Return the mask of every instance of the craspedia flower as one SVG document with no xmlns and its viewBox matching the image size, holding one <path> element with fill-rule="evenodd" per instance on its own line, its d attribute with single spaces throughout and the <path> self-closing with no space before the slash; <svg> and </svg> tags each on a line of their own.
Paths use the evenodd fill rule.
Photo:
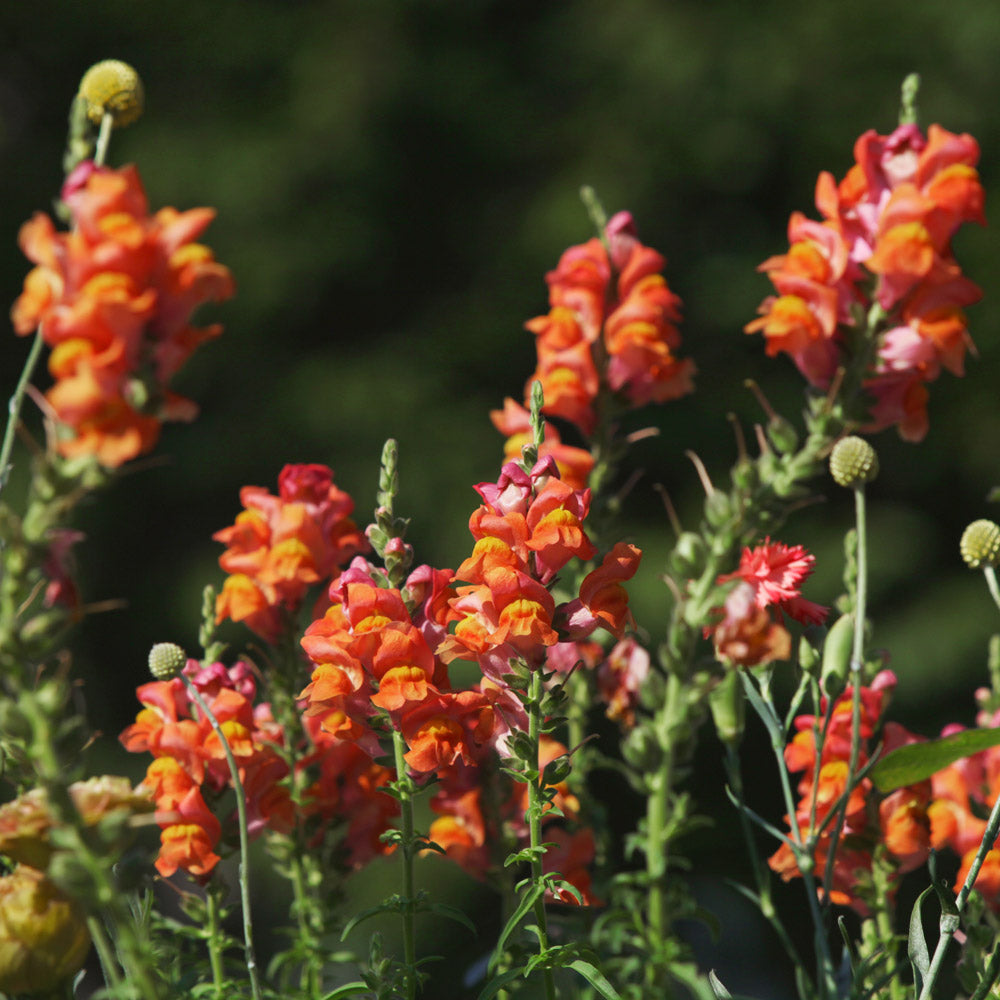
<svg viewBox="0 0 1000 1000">
<path fill-rule="evenodd" d="M 869 442 L 857 436 L 848 436 L 838 441 L 831 452 L 829 463 L 831 475 L 837 484 L 849 488 L 854 488 L 873 481 L 878 474 L 878 461 L 876 452 Z"/>
<path fill-rule="evenodd" d="M 969 567 L 975 569 L 987 566 L 996 566 L 1000 560 L 1000 526 L 988 519 L 979 519 L 968 525 L 962 535 L 960 542 L 960 551 L 963 559 Z"/>
<path fill-rule="evenodd" d="M 111 115 L 115 127 L 122 127 L 131 124 L 141 116 L 144 104 L 144 92 L 141 80 L 135 69 L 128 64 L 119 60 L 103 60 L 90 68 L 80 81 L 79 94 L 86 100 L 88 117 L 95 123 L 100 123 L 106 114 Z"/>
<path fill-rule="evenodd" d="M 187 655 L 181 647 L 173 643 L 165 642 L 155 644 L 150 651 L 148 659 L 149 670 L 156 680 L 168 680 L 179 674 L 187 661 Z"/>
</svg>

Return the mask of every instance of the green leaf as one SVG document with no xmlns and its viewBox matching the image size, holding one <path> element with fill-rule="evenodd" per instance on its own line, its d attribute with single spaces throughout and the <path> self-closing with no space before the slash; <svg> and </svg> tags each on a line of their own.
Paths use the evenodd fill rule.
<svg viewBox="0 0 1000 1000">
<path fill-rule="evenodd" d="M 362 922 L 381 913 L 401 913 L 401 897 L 395 896 L 371 908 L 364 910 L 348 921 L 342 932 L 340 940 L 344 941 L 351 931 Z"/>
<path fill-rule="evenodd" d="M 586 980 L 607 1000 L 621 1000 L 620 995 L 598 969 L 592 963 L 580 958 L 567 962 L 566 967 L 573 969 Z"/>
<path fill-rule="evenodd" d="M 509 918 L 496 943 L 493 956 L 489 967 L 491 971 L 495 966 L 499 956 L 502 955 L 507 940 L 525 916 L 532 908 L 537 900 L 543 895 L 546 887 L 542 884 L 535 884 L 530 887 L 521 898 L 519 904 Z"/>
<path fill-rule="evenodd" d="M 470 930 L 474 935 L 478 934 L 477 928 L 471 921 L 465 913 L 456 907 L 443 903 L 436 903 L 432 902 L 422 907 L 422 910 L 428 911 L 452 920 L 462 925 Z"/>
<path fill-rule="evenodd" d="M 354 982 L 342 986 L 330 993 L 324 995 L 323 1000 L 341 1000 L 346 997 L 355 996 L 360 994 L 369 992 L 369 988 L 364 982 Z"/>
<path fill-rule="evenodd" d="M 520 976 L 522 971 L 521 969 L 513 969 L 505 972 L 489 981 L 479 994 L 476 1000 L 489 1000 L 507 985 Z"/>
<path fill-rule="evenodd" d="M 970 729 L 934 740 L 906 745 L 887 754 L 878 761 L 870 772 L 870 776 L 880 792 L 887 793 L 925 779 L 956 761 L 982 750 L 1000 745 L 1000 728 L 992 729 Z"/>
<path fill-rule="evenodd" d="M 928 886 L 915 901 L 910 917 L 908 939 L 908 954 L 914 970 L 914 981 L 918 992 L 930 968 L 930 957 L 923 929 L 921 910 L 924 898 L 933 890 L 933 886 Z"/>
<path fill-rule="evenodd" d="M 708 975 L 709 982 L 717 1000 L 732 1000 L 732 996 L 727 989 L 718 978 L 713 970 L 709 970 Z"/>
</svg>

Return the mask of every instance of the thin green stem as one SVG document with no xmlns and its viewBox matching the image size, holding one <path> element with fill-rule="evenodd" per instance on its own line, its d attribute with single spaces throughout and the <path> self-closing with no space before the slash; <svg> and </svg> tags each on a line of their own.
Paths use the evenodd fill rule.
<svg viewBox="0 0 1000 1000">
<path fill-rule="evenodd" d="M 40 327 L 36 333 L 15 390 L 8 403 L 8 419 L 0 452 L 0 493 L 5 486 L 10 472 L 10 458 L 24 397 L 38 361 L 44 343 Z"/>
<path fill-rule="evenodd" d="M 261 990 L 253 942 L 252 921 L 249 886 L 249 839 L 246 809 L 246 797 L 234 755 L 221 727 L 211 710 L 192 681 L 182 673 L 182 678 L 189 694 L 204 714 L 219 740 L 227 760 L 237 804 L 240 847 L 240 861 L 238 876 L 240 888 L 244 938 L 244 949 L 253 1000 L 262 1000 Z"/>
<path fill-rule="evenodd" d="M 528 735 L 534 749 L 534 768 L 537 773 L 536 779 L 528 782 L 528 811 L 529 841 L 532 852 L 531 869 L 533 884 L 538 885 L 543 881 L 543 867 L 540 849 L 542 841 L 541 834 L 541 822 L 543 807 L 542 787 L 543 780 L 539 757 L 539 749 L 542 721 L 541 703 L 543 695 L 542 677 L 539 669 L 531 672 L 528 712 L 529 716 L 529 728 Z M 539 949 L 543 953 L 549 946 L 544 896 L 539 896 L 533 905 L 537 925 Z M 553 974 L 551 968 L 543 968 L 546 1000 L 555 1000 L 556 994 Z"/>
<path fill-rule="evenodd" d="M 790 846 L 802 877 L 813 923 L 817 968 L 817 989 L 821 998 L 835 995 L 834 967 L 813 871 L 815 863 L 813 837 L 803 837 L 799 824 L 790 778 L 784 756 L 785 736 L 768 687 L 759 692 L 748 675 L 741 672 L 749 702 L 764 723 L 770 736 L 771 747 L 777 764 L 782 791 L 792 834 Z"/>
<path fill-rule="evenodd" d="M 104 166 L 109 144 L 114 125 L 114 120 L 113 115 L 109 113 L 105 113 L 102 118 L 95 150 L 94 159 L 95 166 Z"/>
<path fill-rule="evenodd" d="M 225 977 L 223 963 L 223 932 L 221 924 L 220 902 L 217 894 L 209 887 L 206 896 L 206 902 L 207 924 L 206 933 L 210 964 L 216 1000 L 221 1000 L 223 993 L 224 981 Z"/>
<path fill-rule="evenodd" d="M 991 595 L 998 608 L 1000 608 L 1000 587 L 998 584 L 994 567 L 987 564 L 984 568 L 984 575 Z"/>
<path fill-rule="evenodd" d="M 405 754 L 406 745 L 402 733 L 393 728 L 393 747 L 399 797 L 402 840 L 400 847 L 403 872 L 402 876 L 403 902 L 402 912 L 404 959 L 406 970 L 406 980 L 407 1000 L 415 1000 L 417 987 L 416 951 L 413 907 L 415 898 L 413 855 L 414 841 L 414 828 L 412 791 L 407 773 Z"/>
<path fill-rule="evenodd" d="M 725 746 L 726 754 L 725 763 L 731 790 L 739 805 L 738 810 L 741 829 L 754 877 L 759 905 L 762 913 L 776 933 L 794 967 L 804 969 L 804 964 L 784 925 L 778 916 L 773 904 L 769 874 L 758 849 L 750 823 L 745 803 L 739 754 L 736 747 L 728 742 Z"/>
<path fill-rule="evenodd" d="M 992 809 L 979 847 L 955 902 L 955 914 L 943 913 L 940 922 L 940 935 L 918 1000 L 930 1000 L 936 979 L 939 974 L 947 949 L 958 928 L 960 917 L 987 855 L 992 848 L 1000 830 L 1000 798 L 998 798 Z"/>
<path fill-rule="evenodd" d="M 97 916 L 90 914 L 86 919 L 88 930 L 98 956 L 104 978 L 112 993 L 116 997 L 121 995 L 122 982 L 113 947 L 102 922 Z"/>
</svg>

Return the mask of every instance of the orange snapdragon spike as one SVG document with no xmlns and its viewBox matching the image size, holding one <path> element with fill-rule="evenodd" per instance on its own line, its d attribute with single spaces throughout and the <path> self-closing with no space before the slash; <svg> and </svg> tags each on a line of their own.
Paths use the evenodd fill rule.
<svg viewBox="0 0 1000 1000">
<path fill-rule="evenodd" d="M 597 421 L 596 401 L 602 386 L 617 394 L 631 407 L 673 399 L 692 391 L 693 362 L 675 357 L 681 341 L 676 325 L 680 318 L 680 299 L 671 292 L 660 272 L 664 265 L 663 257 L 637 240 L 631 214 L 621 211 L 608 222 L 605 235 L 610 252 L 596 237 L 564 252 L 556 269 L 548 274 L 550 313 L 530 320 L 525 326 L 536 336 L 537 368 L 526 384 L 525 405 L 529 403 L 532 382 L 540 380 L 544 391 L 544 413 L 573 423 L 586 437 L 594 431 Z M 508 416 L 506 434 L 512 433 Z M 510 448 L 507 457 L 517 456 Z"/>
<path fill-rule="evenodd" d="M 322 465 L 286 465 L 279 476 L 279 492 L 277 496 L 260 487 L 243 487 L 240 495 L 244 508 L 232 525 L 212 535 L 227 547 L 219 560 L 221 568 L 229 574 L 216 601 L 216 620 L 230 619 L 243 622 L 267 640 L 275 640 L 288 625 L 288 617 L 298 611 L 310 586 L 329 580 L 356 554 L 367 550 L 367 542 L 349 515 L 353 512 L 353 500 L 333 483 L 333 471 Z"/>
<path fill-rule="evenodd" d="M 50 219 L 40 213 L 22 227 L 19 244 L 35 266 L 10 314 L 16 332 L 23 336 L 37 328 L 53 352 L 49 367 L 55 381 L 46 398 L 65 432 L 57 444 L 65 456 L 93 454 L 103 466 L 114 467 L 153 449 L 163 420 L 193 418 L 195 404 L 171 395 L 168 383 L 199 344 L 221 332 L 220 327 L 194 328 L 190 316 L 202 303 L 227 299 L 235 292 L 232 277 L 206 247 L 193 243 L 215 216 L 208 208 L 179 213 L 170 208 L 151 215 L 137 170 L 131 166 L 116 170 L 95 166 L 87 160 L 68 177 L 62 194 L 73 220 L 72 232 L 58 233 Z M 140 407 L 133 402 L 138 396 L 149 400 Z"/>
<path fill-rule="evenodd" d="M 983 193 L 975 167 L 980 152 L 974 139 L 930 125 L 926 138 L 914 124 L 906 124 L 884 137 L 870 130 L 858 139 L 854 150 L 856 162 L 839 184 L 825 171 L 817 181 L 815 201 L 823 222 L 814 222 L 795 212 L 789 224 L 789 253 L 766 260 L 759 268 L 767 273 L 778 293 L 762 302 L 759 318 L 745 325 L 746 333 L 763 332 L 769 355 L 786 352 L 811 384 L 827 389 L 837 368 L 850 369 L 852 334 L 859 313 L 867 316 L 876 303 L 883 311 L 874 358 L 863 379 L 871 431 L 894 425 L 905 440 L 920 440 L 928 430 L 926 384 L 936 379 L 942 367 L 961 375 L 965 351 L 971 347 L 961 310 L 979 299 L 980 289 L 963 277 L 951 249 L 951 238 L 966 221 L 984 224 Z M 948 335 L 938 340 L 931 325 L 920 320 L 927 312 L 917 304 L 923 300 L 950 317 Z"/>
</svg>

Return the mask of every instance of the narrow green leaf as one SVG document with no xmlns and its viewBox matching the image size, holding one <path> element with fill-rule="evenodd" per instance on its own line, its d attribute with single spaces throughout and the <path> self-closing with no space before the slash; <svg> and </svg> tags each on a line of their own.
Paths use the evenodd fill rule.
<svg viewBox="0 0 1000 1000">
<path fill-rule="evenodd" d="M 870 772 L 870 776 L 880 792 L 887 793 L 925 779 L 956 761 L 982 750 L 1000 745 L 1000 728 L 990 729 L 970 729 L 934 740 L 905 745 L 887 754 L 878 761 Z"/>
<path fill-rule="evenodd" d="M 422 908 L 428 911 L 452 920 L 468 928 L 474 935 L 478 933 L 476 927 L 462 910 L 456 907 L 443 903 L 431 903 Z"/>
<path fill-rule="evenodd" d="M 620 995 L 598 969 L 592 963 L 579 958 L 567 963 L 566 967 L 573 969 L 593 986 L 605 1000 L 621 1000 Z"/>
<path fill-rule="evenodd" d="M 339 987 L 332 992 L 324 995 L 323 1000 L 336 1000 L 369 992 L 369 988 L 364 982 L 354 982 Z"/>
<path fill-rule="evenodd" d="M 717 1000 L 732 1000 L 732 996 L 727 989 L 718 978 L 713 970 L 709 970 L 708 975 L 709 982 Z"/>
<path fill-rule="evenodd" d="M 520 902 L 508 920 L 497 941 L 492 959 L 489 967 L 491 971 L 494 967 L 498 958 L 502 953 L 508 939 L 526 915 L 545 891 L 544 885 L 532 885 L 521 898 Z"/>
<path fill-rule="evenodd" d="M 921 911 L 923 901 L 928 894 L 933 891 L 933 886 L 928 886 L 915 901 L 910 917 L 908 939 L 908 955 L 913 966 L 915 986 L 919 992 L 930 966 L 930 957 L 923 929 Z"/>
<path fill-rule="evenodd" d="M 501 990 L 510 983 L 521 975 L 522 969 L 514 969 L 505 972 L 489 981 L 479 994 L 476 1000 L 490 1000 Z"/>
</svg>

